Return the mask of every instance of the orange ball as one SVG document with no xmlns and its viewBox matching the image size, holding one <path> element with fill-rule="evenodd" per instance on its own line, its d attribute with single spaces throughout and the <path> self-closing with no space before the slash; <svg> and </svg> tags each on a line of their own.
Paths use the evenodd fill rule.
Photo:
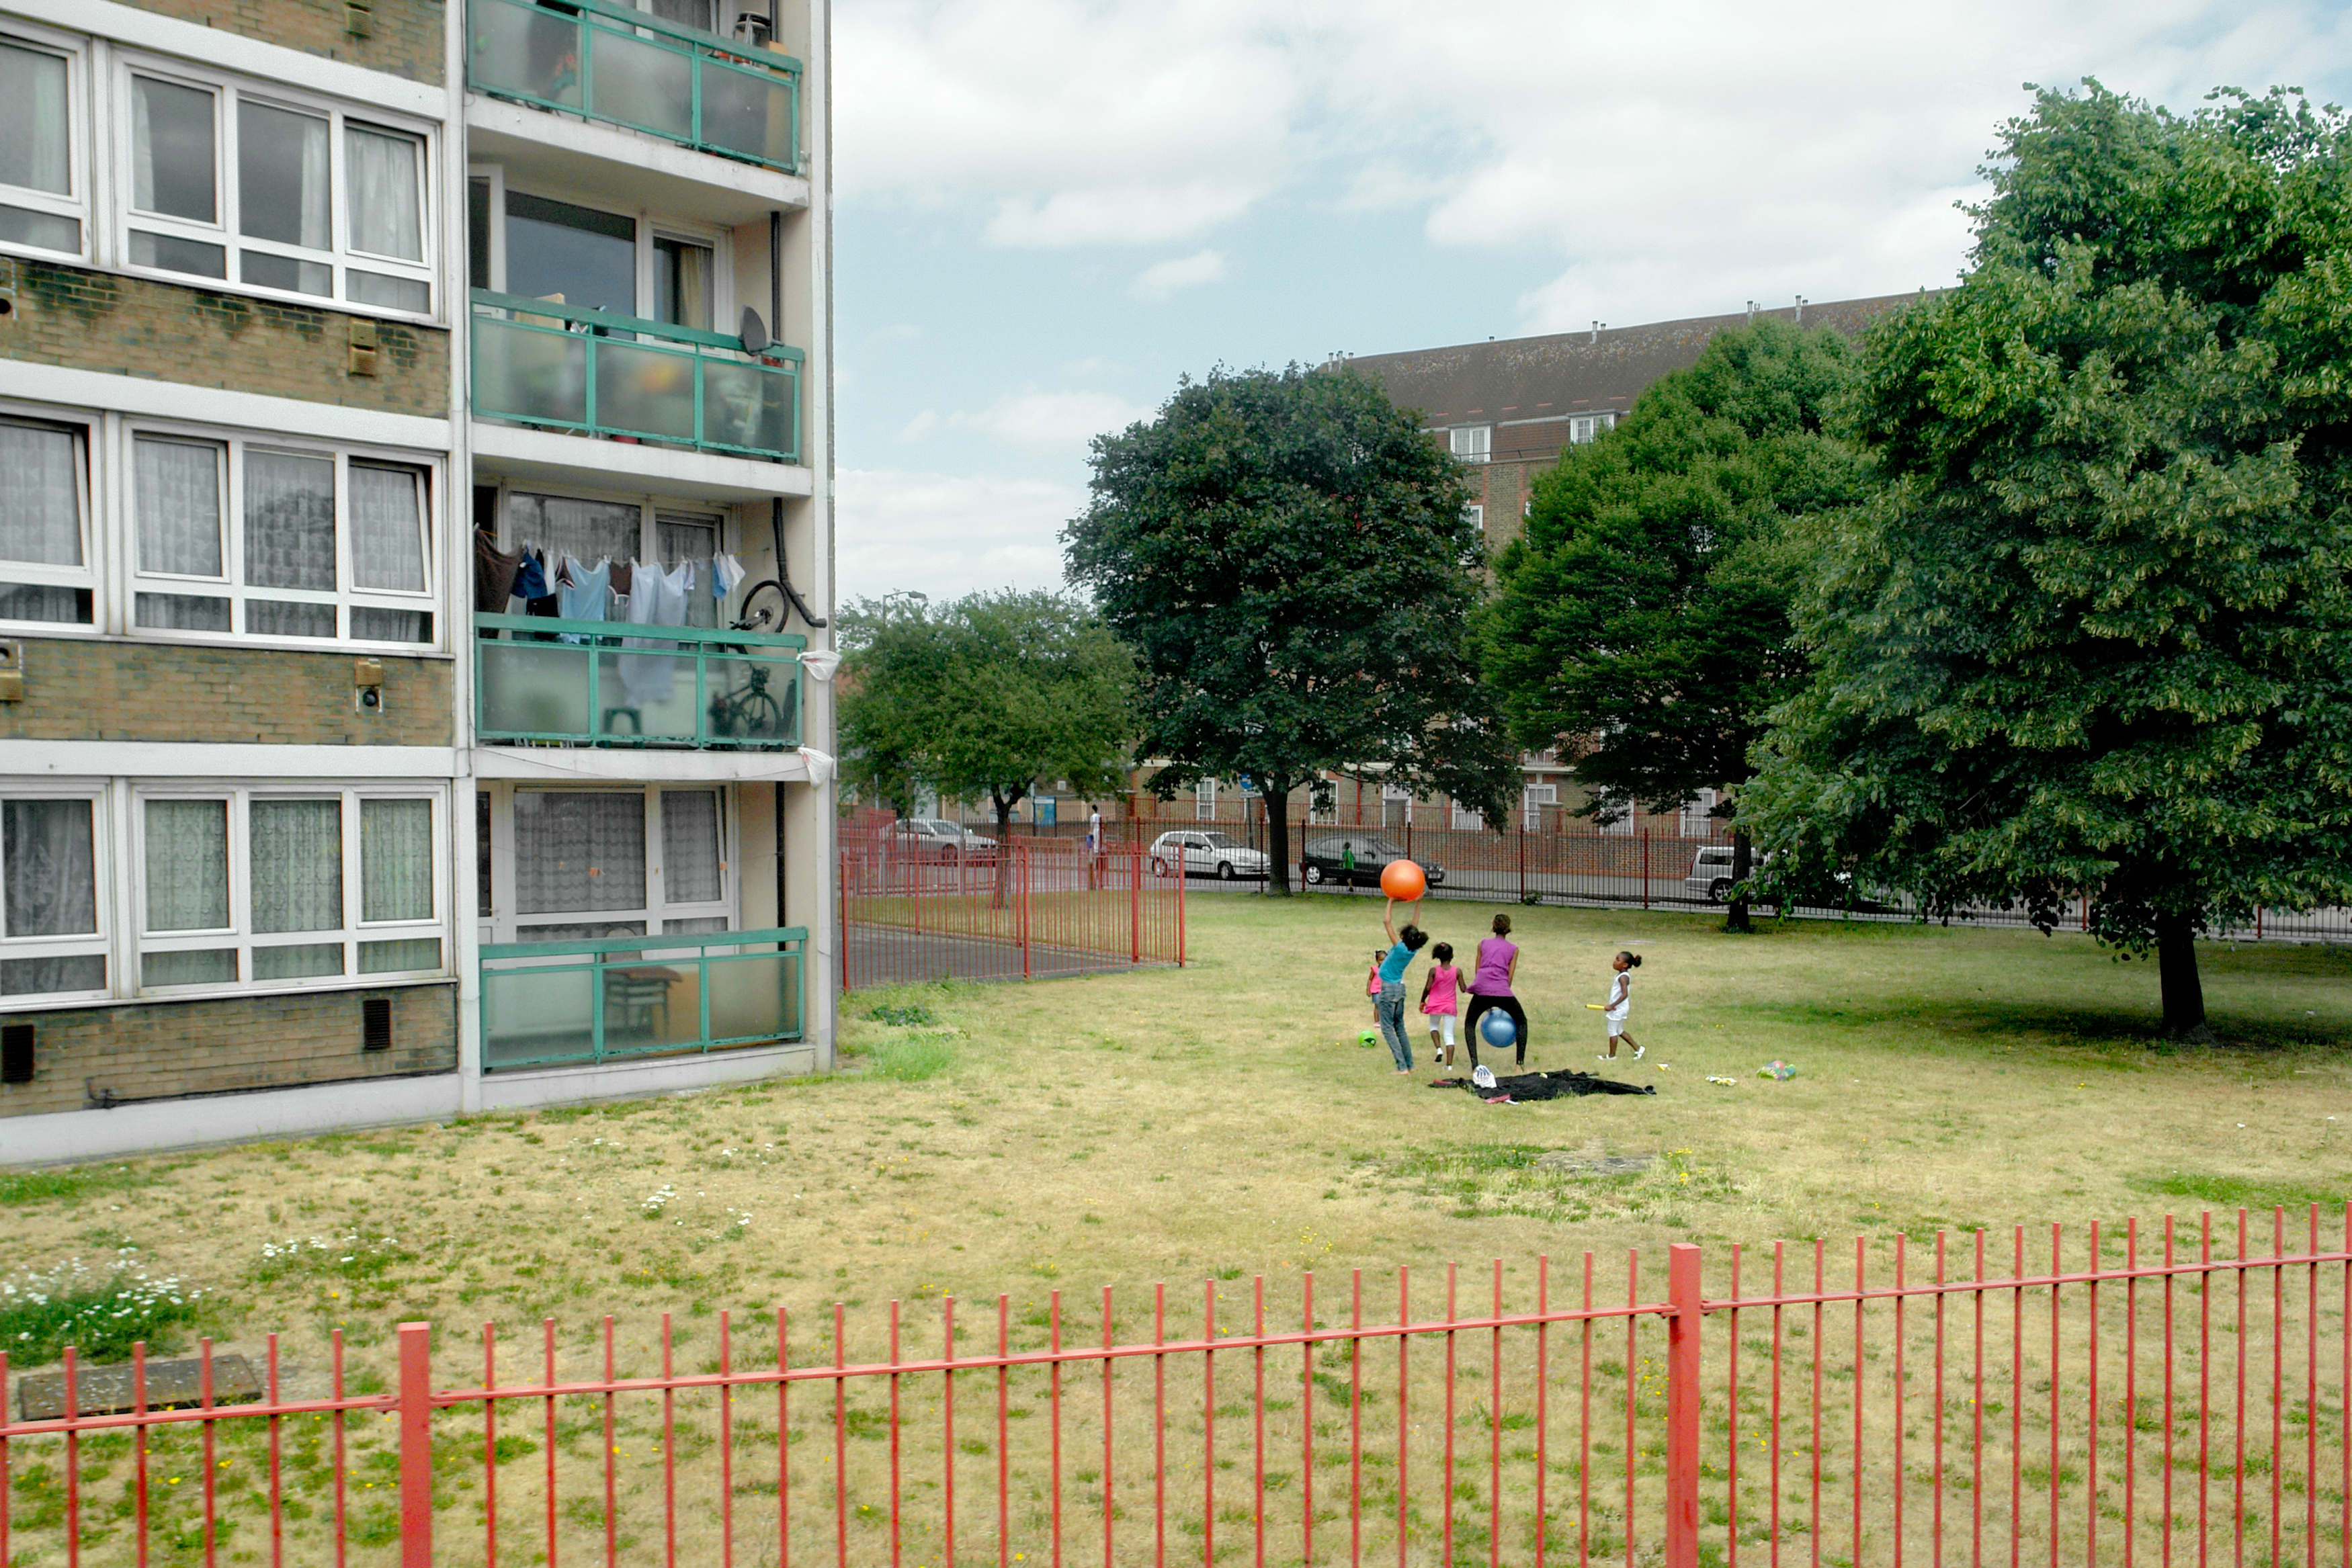
<svg viewBox="0 0 2352 1568">
<path fill-rule="evenodd" d="M 1387 896 L 1403 902 L 1419 901 L 1427 890 L 1426 877 L 1422 868 L 1410 859 L 1400 859 L 1391 862 L 1382 869 L 1381 875 L 1381 888 Z"/>
</svg>

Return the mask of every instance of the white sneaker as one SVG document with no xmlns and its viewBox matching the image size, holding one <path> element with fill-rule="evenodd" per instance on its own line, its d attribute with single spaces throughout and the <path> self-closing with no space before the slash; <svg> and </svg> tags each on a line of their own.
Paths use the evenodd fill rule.
<svg viewBox="0 0 2352 1568">
<path fill-rule="evenodd" d="M 1637 1045 L 1633 1053 L 1633 1059 L 1636 1061 L 1642 1060 L 1645 1053 L 1646 1048 Z"/>
<path fill-rule="evenodd" d="M 1604 1053 L 1596 1055 L 1596 1061 L 1605 1063 L 1612 1061 L 1617 1059 L 1610 1055 Z"/>
</svg>

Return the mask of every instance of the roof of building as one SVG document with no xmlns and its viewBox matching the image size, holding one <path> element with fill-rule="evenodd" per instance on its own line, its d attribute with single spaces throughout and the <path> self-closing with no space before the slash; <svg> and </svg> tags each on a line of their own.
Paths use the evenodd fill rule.
<svg viewBox="0 0 2352 1568">
<path fill-rule="evenodd" d="M 1574 414 L 1625 409 L 1651 382 L 1696 362 L 1708 340 L 1717 331 L 1746 326 L 1751 319 L 1745 311 L 1629 327 L 1482 342 L 1351 358 L 1346 364 L 1383 385 L 1399 404 L 1421 410 L 1431 425 L 1563 420 Z M 1916 293 L 1759 310 L 1756 316 L 1829 327 L 1855 335 L 1873 320 L 1922 298 Z M 1515 444 L 1498 436 L 1496 455 Z"/>
</svg>

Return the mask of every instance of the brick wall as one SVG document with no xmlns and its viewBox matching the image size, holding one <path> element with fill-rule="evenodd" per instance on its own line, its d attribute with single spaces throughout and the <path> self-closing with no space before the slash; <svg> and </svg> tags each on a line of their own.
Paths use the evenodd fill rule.
<svg viewBox="0 0 2352 1568">
<path fill-rule="evenodd" d="M 384 706 L 373 714 L 354 709 L 354 653 L 163 645 L 121 641 L 31 639 L 24 642 L 25 700 L 0 706 L 0 737 L 16 739 L 450 747 L 454 743 L 453 665 L 449 660 L 382 657 Z"/>
<path fill-rule="evenodd" d="M 41 262 L 0 257 L 0 288 L 14 290 L 15 308 L 0 319 L 0 357 L 394 413 L 439 417 L 448 413 L 449 350 L 446 329 L 373 321 L 380 340 L 375 375 L 350 374 L 349 324 L 355 319 L 338 311 L 244 298 L 184 286 Z"/>
<path fill-rule="evenodd" d="M 0 1117 L 89 1109 L 93 1097 L 109 1091 L 125 1100 L 231 1090 L 273 1088 L 428 1071 L 454 1071 L 457 1066 L 457 990 L 446 983 L 382 990 L 249 997 L 0 1016 L 0 1023 L 29 1023 L 36 1028 L 34 1080 L 26 1083 L 0 1085 Z M 388 1051 L 362 1051 L 362 1001 L 371 997 L 392 1000 L 393 1044 Z M 202 1121 L 201 1101 L 188 1110 L 192 1124 Z"/>
<path fill-rule="evenodd" d="M 138 8 L 425 83 L 437 84 L 445 78 L 445 6 L 436 0 L 364 0 L 363 37 L 354 31 L 355 14 L 344 0 L 127 0 Z"/>
</svg>

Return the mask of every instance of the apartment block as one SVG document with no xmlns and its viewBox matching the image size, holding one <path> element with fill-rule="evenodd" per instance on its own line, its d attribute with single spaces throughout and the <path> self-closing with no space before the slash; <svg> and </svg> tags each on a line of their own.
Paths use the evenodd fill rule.
<svg viewBox="0 0 2352 1568">
<path fill-rule="evenodd" d="M 830 1065 L 834 1004 L 827 17 L 824 0 L 0 0 L 0 1164 L 39 1162 L 738 1082 Z"/>
</svg>

